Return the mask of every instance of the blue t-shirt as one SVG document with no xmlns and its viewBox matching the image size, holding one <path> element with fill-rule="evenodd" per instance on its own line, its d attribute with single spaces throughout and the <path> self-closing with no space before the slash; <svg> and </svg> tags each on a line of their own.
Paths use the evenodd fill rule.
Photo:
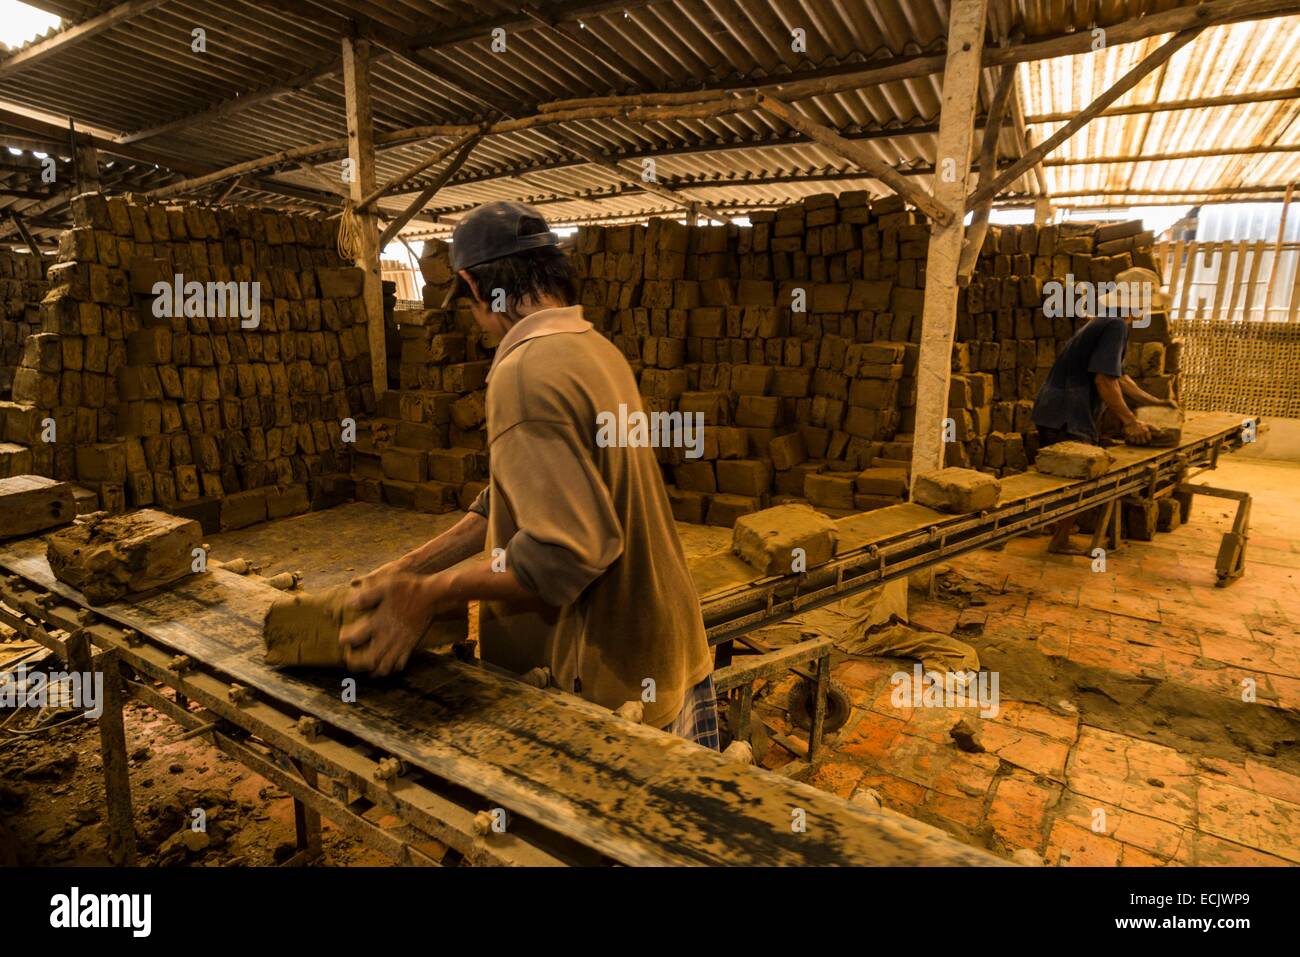
<svg viewBox="0 0 1300 957">
<path fill-rule="evenodd" d="M 1040 427 L 1063 430 L 1086 438 L 1094 444 L 1098 441 L 1103 402 L 1094 380 L 1096 373 L 1118 378 L 1123 375 L 1124 358 L 1128 335 L 1128 326 L 1121 317 L 1098 317 L 1092 319 L 1070 339 L 1057 359 L 1037 396 L 1033 412 L 1033 422 Z"/>
</svg>

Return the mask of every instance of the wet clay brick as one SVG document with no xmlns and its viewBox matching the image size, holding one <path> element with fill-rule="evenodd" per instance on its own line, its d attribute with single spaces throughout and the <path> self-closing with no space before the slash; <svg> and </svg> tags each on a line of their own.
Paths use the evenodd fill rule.
<svg viewBox="0 0 1300 957">
<path fill-rule="evenodd" d="M 1000 493 L 1000 482 L 992 476 L 969 469 L 955 468 L 945 468 L 916 476 L 912 497 L 916 503 L 954 514 L 964 514 L 988 508 L 995 504 Z"/>
<path fill-rule="evenodd" d="M 46 538 L 48 560 L 55 577 L 82 592 L 91 603 L 101 604 L 129 594 L 172 583 L 192 573 L 193 550 L 202 544 L 202 530 L 197 522 L 150 509 L 126 514 L 94 518 L 50 534 Z"/>
<path fill-rule="evenodd" d="M 824 563 L 833 557 L 837 538 L 837 526 L 832 519 L 807 505 L 788 503 L 737 518 L 733 533 L 733 552 L 764 575 L 783 575 Z"/>
<path fill-rule="evenodd" d="M 1089 479 L 1099 477 L 1107 472 L 1112 460 L 1109 454 L 1100 447 L 1080 442 L 1066 441 L 1039 449 L 1034 464 L 1035 469 L 1042 473 L 1068 479 Z"/>
</svg>

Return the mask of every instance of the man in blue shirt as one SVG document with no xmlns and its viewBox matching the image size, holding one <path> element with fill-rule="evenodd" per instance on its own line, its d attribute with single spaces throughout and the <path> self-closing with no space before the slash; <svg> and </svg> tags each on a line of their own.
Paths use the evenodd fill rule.
<svg viewBox="0 0 1300 957">
<path fill-rule="evenodd" d="M 1158 278 L 1150 269 L 1134 268 L 1119 274 L 1117 283 L 1147 283 L 1148 295 L 1142 298 L 1143 308 L 1129 308 L 1135 297 L 1109 294 L 1098 302 L 1097 314 L 1066 343 L 1037 396 L 1032 417 L 1039 434 L 1039 448 L 1070 440 L 1099 445 L 1099 426 L 1104 409 L 1109 409 L 1122 424 L 1128 445 L 1146 445 L 1150 440 L 1150 432 L 1124 401 L 1126 396 L 1140 405 L 1176 406 L 1173 400 L 1160 399 L 1147 393 L 1123 370 L 1130 323 L 1149 315 L 1147 303 L 1166 308 L 1168 301 L 1158 289 Z M 1068 551 L 1068 538 L 1075 520 L 1068 518 L 1058 524 L 1050 547 L 1054 551 Z"/>
</svg>

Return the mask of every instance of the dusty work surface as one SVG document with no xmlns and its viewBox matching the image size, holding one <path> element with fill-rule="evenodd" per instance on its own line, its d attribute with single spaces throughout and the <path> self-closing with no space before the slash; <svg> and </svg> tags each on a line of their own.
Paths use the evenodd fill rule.
<svg viewBox="0 0 1300 957">
<path fill-rule="evenodd" d="M 610 713 L 572 696 L 542 691 L 446 658 L 426 656 L 396 679 L 358 679 L 357 703 L 340 702 L 337 674 L 299 677 L 275 672 L 262 662 L 260 627 L 265 608 L 279 594 L 266 585 L 218 570 L 185 580 L 167 591 L 101 609 L 104 614 L 141 631 L 252 689 L 309 713 L 418 767 L 470 789 L 520 815 L 578 839 L 615 860 L 630 864 L 855 864 L 984 863 L 994 860 L 954 845 L 936 831 L 900 817 L 861 811 L 816 789 L 761 770 L 728 763 L 717 754 L 660 732 L 624 723 Z M 50 576 L 40 539 L 29 539 L 0 548 L 0 565 L 54 591 L 77 597 Z M 808 822 L 804 831 L 791 828 L 796 811 Z"/>
<path fill-rule="evenodd" d="M 911 616 L 916 626 L 956 636 L 976 647 L 984 667 L 1000 675 L 1000 709 L 990 718 L 972 708 L 895 706 L 893 675 L 913 669 L 910 659 L 848 658 L 834 669 L 855 704 L 848 722 L 831 742 L 828 759 L 800 777 L 843 796 L 874 788 L 888 807 L 944 828 L 966 841 L 1003 852 L 1027 848 L 1050 865 L 1300 865 L 1300 465 L 1228 457 L 1193 482 L 1249 491 L 1255 498 L 1245 577 L 1226 589 L 1215 588 L 1214 560 L 1222 533 L 1230 528 L 1236 503 L 1197 496 L 1189 523 L 1150 542 L 1127 542 L 1095 573 L 1088 558 L 1048 554 L 1046 537 L 1029 536 L 954 560 L 936 597 L 911 594 Z M 782 708 L 784 687 L 778 686 L 757 707 L 773 730 L 797 737 Z M 983 751 L 961 751 L 949 731 L 963 718 L 974 726 Z M 772 746 L 763 758 L 768 767 L 788 766 L 791 755 Z M 795 625 L 784 625 L 759 633 L 775 642 Z"/>
<path fill-rule="evenodd" d="M 459 511 L 438 515 L 430 515 L 381 504 L 354 502 L 321 511 L 310 512 L 208 537 L 212 558 L 221 562 L 243 557 L 261 568 L 265 577 L 285 572 L 302 572 L 305 586 L 316 590 L 345 582 L 398 557 L 442 533 L 467 514 Z M 730 547 L 732 530 L 678 523 L 679 534 L 688 557 L 701 556 Z"/>
</svg>

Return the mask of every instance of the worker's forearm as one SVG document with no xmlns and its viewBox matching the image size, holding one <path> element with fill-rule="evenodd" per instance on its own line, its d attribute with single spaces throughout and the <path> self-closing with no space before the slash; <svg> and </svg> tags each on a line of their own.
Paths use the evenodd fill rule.
<svg viewBox="0 0 1300 957">
<path fill-rule="evenodd" d="M 1152 395 L 1141 388 L 1131 376 L 1125 374 L 1120 380 L 1120 385 L 1124 394 L 1144 405 L 1159 405 L 1165 401 Z"/>
<path fill-rule="evenodd" d="M 481 553 L 485 545 L 487 522 L 483 516 L 475 512 L 469 512 L 456 524 L 435 538 L 398 559 L 395 570 L 415 574 L 429 574 L 442 571 L 466 559 Z"/>
<path fill-rule="evenodd" d="M 477 600 L 500 601 L 518 601 L 537 598 L 536 594 L 524 586 L 511 567 L 500 568 L 490 559 L 449 571 L 437 576 L 437 586 L 446 597 L 458 604 Z"/>
<path fill-rule="evenodd" d="M 1120 379 L 1107 376 L 1099 375 L 1096 380 L 1098 391 L 1106 407 L 1119 418 L 1122 423 L 1127 426 L 1136 421 L 1136 417 L 1124 401 Z"/>
</svg>

